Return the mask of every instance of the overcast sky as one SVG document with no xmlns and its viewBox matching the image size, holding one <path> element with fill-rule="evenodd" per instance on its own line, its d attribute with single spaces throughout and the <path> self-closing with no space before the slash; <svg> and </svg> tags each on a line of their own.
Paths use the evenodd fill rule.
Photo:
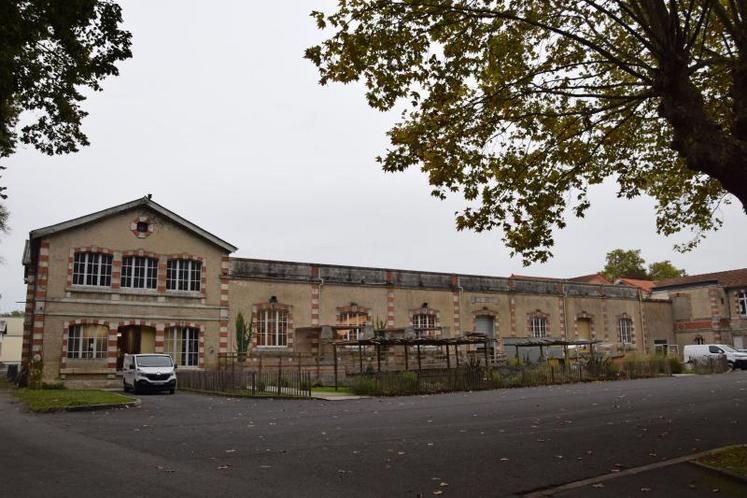
<svg viewBox="0 0 747 498">
<path fill-rule="evenodd" d="M 313 9 L 331 10 L 333 1 L 233 2 L 122 1 L 126 26 L 133 34 L 133 59 L 120 64 L 121 76 L 105 80 L 104 91 L 93 95 L 84 106 L 90 113 L 84 125 L 92 145 L 73 155 L 49 158 L 22 146 L 10 160 L 2 181 L 8 187 L 11 233 L 0 237 L 0 310 L 21 309 L 25 293 L 21 260 L 24 241 L 29 231 L 151 194 L 154 200 L 240 248 L 236 256 L 507 276 L 513 273 L 541 276 L 565 277 L 596 272 L 603 266 L 605 252 L 615 248 L 641 248 L 646 261 L 669 259 L 692 274 L 745 266 L 744 248 L 747 244 L 747 218 L 736 204 L 724 210 L 726 225 L 693 252 L 683 255 L 671 251 L 676 239 L 656 235 L 652 200 L 616 200 L 614 184 L 601 185 L 592 192 L 593 205 L 586 219 L 570 221 L 568 228 L 557 236 L 554 260 L 527 268 L 501 244 L 499 233 L 456 232 L 453 213 L 463 205 L 457 197 L 442 202 L 430 196 L 427 181 L 419 171 L 385 175 L 373 159 L 387 147 L 385 132 L 398 116 L 375 112 L 366 106 L 361 85 L 318 86 L 316 68 L 302 57 L 305 48 L 323 39 L 308 14 Z"/>
</svg>

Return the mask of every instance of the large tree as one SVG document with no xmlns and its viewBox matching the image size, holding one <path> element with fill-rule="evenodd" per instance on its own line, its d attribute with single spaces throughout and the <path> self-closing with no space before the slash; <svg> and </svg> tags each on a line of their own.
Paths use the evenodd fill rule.
<svg viewBox="0 0 747 498">
<path fill-rule="evenodd" d="M 607 279 L 614 282 L 617 278 L 624 277 L 636 279 L 647 279 L 648 275 L 644 266 L 645 262 L 640 254 L 641 250 L 632 250 L 616 249 L 606 253 L 606 263 L 602 273 Z"/>
<path fill-rule="evenodd" d="M 589 206 L 588 188 L 612 177 L 618 184 L 618 196 L 630 198 L 646 193 L 657 201 L 657 230 L 666 235 L 690 228 L 700 235 L 684 246 L 693 246 L 707 230 L 720 226 L 717 207 L 733 194 L 747 208 L 747 0 L 544 0 L 340 0 L 335 13 L 312 12 L 320 29 L 330 31 L 327 40 L 306 50 L 306 57 L 318 66 L 322 83 L 364 80 L 370 106 L 387 111 L 399 104 L 405 107 L 401 121 L 389 131 L 392 147 L 379 159 L 386 171 L 401 171 L 417 165 L 427 174 L 435 196 L 461 191 L 469 204 L 457 215 L 457 227 L 478 230 L 503 229 L 505 243 L 526 262 L 547 260 L 553 243 L 552 229 L 565 227 L 566 211 L 582 217 Z"/>
<path fill-rule="evenodd" d="M 0 5 L 0 159 L 7 157 L 13 153 L 19 141 L 50 155 L 74 152 L 89 142 L 81 129 L 81 121 L 87 114 L 80 105 L 85 98 L 82 89 L 101 90 L 101 82 L 105 77 L 119 74 L 115 63 L 130 57 L 131 34 L 120 28 L 122 18 L 120 6 L 112 1 L 102 0 L 1 0 Z M 0 197 L 5 198 L 4 187 L 0 186 Z M 1 215 L 0 222 L 6 221 Z"/>
<path fill-rule="evenodd" d="M 657 262 L 648 265 L 648 279 L 656 281 L 682 277 L 687 275 L 686 271 L 675 266 L 668 259 L 663 261 Z"/>
</svg>

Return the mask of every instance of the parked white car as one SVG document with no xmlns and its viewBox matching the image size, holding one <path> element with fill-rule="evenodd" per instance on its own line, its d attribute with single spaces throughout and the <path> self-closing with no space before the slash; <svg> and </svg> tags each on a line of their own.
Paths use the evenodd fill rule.
<svg viewBox="0 0 747 498">
<path fill-rule="evenodd" d="M 153 390 L 167 390 L 173 395 L 175 391 L 177 382 L 176 373 L 176 366 L 172 360 L 171 356 L 163 354 L 126 354 L 124 358 L 123 367 L 123 387 L 125 391 L 131 390 L 136 394 L 142 390 L 150 389 Z"/>
<path fill-rule="evenodd" d="M 728 345 L 722 344 L 699 344 L 694 345 L 685 345 L 683 350 L 684 362 L 699 361 L 706 361 L 709 359 L 716 359 L 722 357 L 726 358 L 730 368 L 736 368 L 747 369 L 747 353 L 739 351 Z"/>
</svg>

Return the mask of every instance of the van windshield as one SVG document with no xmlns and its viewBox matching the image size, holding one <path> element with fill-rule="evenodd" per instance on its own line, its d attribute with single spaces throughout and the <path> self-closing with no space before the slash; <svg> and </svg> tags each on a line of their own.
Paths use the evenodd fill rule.
<svg viewBox="0 0 747 498">
<path fill-rule="evenodd" d="M 738 352 L 733 348 L 727 345 L 719 345 L 720 348 L 727 352 Z"/>
<path fill-rule="evenodd" d="M 144 356 L 137 358 L 137 365 L 141 367 L 169 367 L 173 366 L 171 358 L 168 356 Z"/>
</svg>

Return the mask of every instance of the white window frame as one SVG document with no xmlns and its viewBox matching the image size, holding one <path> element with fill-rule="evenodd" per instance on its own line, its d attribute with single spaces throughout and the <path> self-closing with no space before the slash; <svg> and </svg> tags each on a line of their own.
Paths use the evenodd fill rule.
<svg viewBox="0 0 747 498">
<path fill-rule="evenodd" d="M 200 292 L 201 288 L 202 262 L 198 260 L 178 258 L 172 258 L 167 261 L 166 287 L 167 291 L 178 292 Z"/>
<path fill-rule="evenodd" d="M 122 263 L 121 282 L 120 286 L 123 288 L 142 289 L 157 289 L 158 271 L 158 258 L 143 256 L 132 256 L 123 256 Z"/>
<path fill-rule="evenodd" d="M 743 291 L 737 292 L 738 313 L 743 316 L 747 315 L 747 292 Z"/>
<path fill-rule="evenodd" d="M 289 312 L 284 309 L 269 309 L 262 309 L 257 311 L 257 343 L 258 347 L 268 348 L 277 347 L 287 347 Z"/>
<path fill-rule="evenodd" d="M 91 337 L 85 337 L 82 330 L 88 325 L 77 324 L 68 327 L 68 339 L 66 357 L 69 359 L 77 359 L 90 360 L 103 359 L 107 358 L 108 331 L 102 335 L 95 335 Z M 101 327 L 94 325 L 98 329 Z"/>
<path fill-rule="evenodd" d="M 626 317 L 618 318 L 618 335 L 620 342 L 627 345 L 632 344 L 633 328 L 633 322 L 631 318 Z"/>
<path fill-rule="evenodd" d="M 421 312 L 412 314 L 411 322 L 417 338 L 426 337 L 435 337 L 437 325 L 436 315 L 432 313 Z"/>
<path fill-rule="evenodd" d="M 76 251 L 74 255 L 72 282 L 73 286 L 104 287 L 111 287 L 112 263 L 113 258 L 111 254 L 89 251 Z"/>
<path fill-rule="evenodd" d="M 176 365 L 187 367 L 199 367 L 199 336 L 200 330 L 196 327 L 182 327 L 170 327 L 166 329 L 164 339 L 164 353 L 170 355 Z M 178 347 L 181 343 L 182 348 L 180 352 Z"/>
<path fill-rule="evenodd" d="M 547 318 L 543 316 L 532 316 L 530 322 L 530 333 L 533 338 L 543 338 L 547 337 Z"/>
<path fill-rule="evenodd" d="M 338 329 L 338 333 L 341 335 L 341 339 L 345 341 L 355 341 L 363 339 L 365 326 L 367 325 L 369 316 L 367 312 L 357 311 L 345 311 L 339 313 L 339 326 L 350 326 L 346 329 Z"/>
</svg>

